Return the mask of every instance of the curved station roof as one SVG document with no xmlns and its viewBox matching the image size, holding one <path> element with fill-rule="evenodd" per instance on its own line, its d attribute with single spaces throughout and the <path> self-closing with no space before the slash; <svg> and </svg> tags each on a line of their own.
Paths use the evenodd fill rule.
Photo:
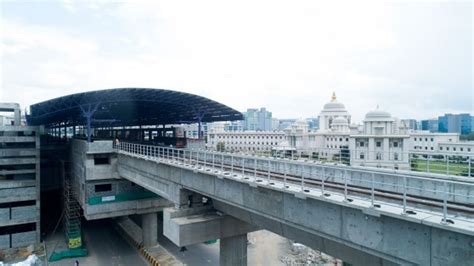
<svg viewBox="0 0 474 266">
<path fill-rule="evenodd" d="M 31 114 L 27 116 L 27 120 L 30 125 L 43 125 L 47 126 L 68 125 L 85 125 L 88 119 L 95 127 L 106 126 L 127 126 L 173 124 L 222 121 L 243 120 L 241 113 L 227 106 L 204 97 L 192 94 L 169 90 L 144 88 L 119 88 L 86 92 L 69 95 L 49 100 L 35 104 L 30 107 Z"/>
</svg>

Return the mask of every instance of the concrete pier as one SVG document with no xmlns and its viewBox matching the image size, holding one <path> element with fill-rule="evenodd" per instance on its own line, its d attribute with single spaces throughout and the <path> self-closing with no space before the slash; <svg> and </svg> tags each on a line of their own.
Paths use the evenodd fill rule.
<svg viewBox="0 0 474 266">
<path fill-rule="evenodd" d="M 241 234 L 239 235 L 233 236 L 220 239 L 220 266 L 226 266 L 236 265 L 247 266 L 247 234 Z"/>
<path fill-rule="evenodd" d="M 153 246 L 157 244 L 158 231 L 157 214 L 158 213 L 148 213 L 142 215 L 142 225 L 143 245 L 146 246 Z"/>
</svg>

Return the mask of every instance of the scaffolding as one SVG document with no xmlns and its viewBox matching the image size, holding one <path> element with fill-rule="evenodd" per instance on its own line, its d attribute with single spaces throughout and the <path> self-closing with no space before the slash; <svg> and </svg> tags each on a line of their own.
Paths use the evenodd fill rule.
<svg viewBox="0 0 474 266">
<path fill-rule="evenodd" d="M 64 206 L 64 231 L 68 245 L 70 249 L 74 248 L 78 248 L 82 246 L 81 221 L 81 208 L 79 204 L 76 199 L 77 190 L 74 189 L 70 176 L 67 165 L 62 161 L 63 174 Z"/>
<path fill-rule="evenodd" d="M 78 190 L 74 186 L 70 177 L 69 164 L 61 159 L 61 175 L 63 182 L 63 212 L 57 226 L 62 221 L 68 249 L 59 252 L 55 252 L 55 247 L 48 261 L 57 261 L 66 258 L 86 256 L 88 252 L 83 246 L 82 238 L 81 219 L 81 207 L 76 198 Z M 54 231 L 58 228 L 56 227 Z"/>
</svg>

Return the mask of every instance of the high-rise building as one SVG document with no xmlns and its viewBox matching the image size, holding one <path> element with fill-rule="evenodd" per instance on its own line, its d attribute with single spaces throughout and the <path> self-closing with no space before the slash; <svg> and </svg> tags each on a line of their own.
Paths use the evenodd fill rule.
<svg viewBox="0 0 474 266">
<path fill-rule="evenodd" d="M 439 128 L 439 132 L 453 133 L 468 134 L 471 132 L 472 127 L 472 123 L 470 114 L 466 113 L 462 113 L 464 114 L 445 114 L 444 116 L 440 116 L 438 120 Z"/>
<path fill-rule="evenodd" d="M 402 119 L 401 122 L 404 123 L 407 128 L 413 130 L 418 130 L 418 124 L 416 119 Z"/>
<path fill-rule="evenodd" d="M 474 132 L 474 116 L 471 116 L 471 132 Z"/>
<path fill-rule="evenodd" d="M 276 131 L 279 130 L 279 126 L 280 122 L 279 119 L 275 118 L 272 118 L 272 131 Z"/>
<path fill-rule="evenodd" d="M 308 128 L 311 130 L 315 130 L 319 129 L 319 119 L 317 118 L 307 118 L 306 120 L 308 123 Z"/>
<path fill-rule="evenodd" d="M 255 109 L 251 108 L 253 109 L 247 109 L 247 110 L 244 114 L 245 119 L 244 124 L 244 130 L 261 131 L 271 131 L 272 129 L 272 113 L 266 110 L 266 108 Z"/>
<path fill-rule="evenodd" d="M 296 119 L 280 119 L 279 122 L 278 130 L 280 130 L 280 131 L 290 127 L 292 124 L 296 122 Z"/>
<path fill-rule="evenodd" d="M 439 132 L 439 124 L 438 119 L 434 118 L 432 119 L 422 120 L 421 123 L 421 130 L 424 130 L 432 132 Z"/>
</svg>

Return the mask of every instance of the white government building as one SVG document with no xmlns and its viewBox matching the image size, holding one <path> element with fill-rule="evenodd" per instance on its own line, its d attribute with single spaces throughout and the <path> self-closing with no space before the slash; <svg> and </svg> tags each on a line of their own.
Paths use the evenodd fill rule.
<svg viewBox="0 0 474 266">
<path fill-rule="evenodd" d="M 319 131 L 309 131 L 307 122 L 301 119 L 282 131 L 278 132 L 247 131 L 225 132 L 223 126 L 215 125 L 209 130 L 207 146 L 211 149 L 216 149 L 218 143 L 223 141 L 226 151 L 272 152 L 278 156 L 298 156 L 337 160 L 350 160 L 351 165 L 367 166 L 400 169 L 410 169 L 409 156 L 416 153 L 431 154 L 447 153 L 451 154 L 474 155 L 474 142 L 464 142 L 459 140 L 459 133 L 431 133 L 427 131 L 415 131 L 409 128 L 404 122 L 388 113 L 377 108 L 367 113 L 361 125 L 351 123 L 351 116 L 342 103 L 337 101 L 336 95 L 333 93 L 331 101 L 325 104 L 319 115 Z"/>
</svg>

